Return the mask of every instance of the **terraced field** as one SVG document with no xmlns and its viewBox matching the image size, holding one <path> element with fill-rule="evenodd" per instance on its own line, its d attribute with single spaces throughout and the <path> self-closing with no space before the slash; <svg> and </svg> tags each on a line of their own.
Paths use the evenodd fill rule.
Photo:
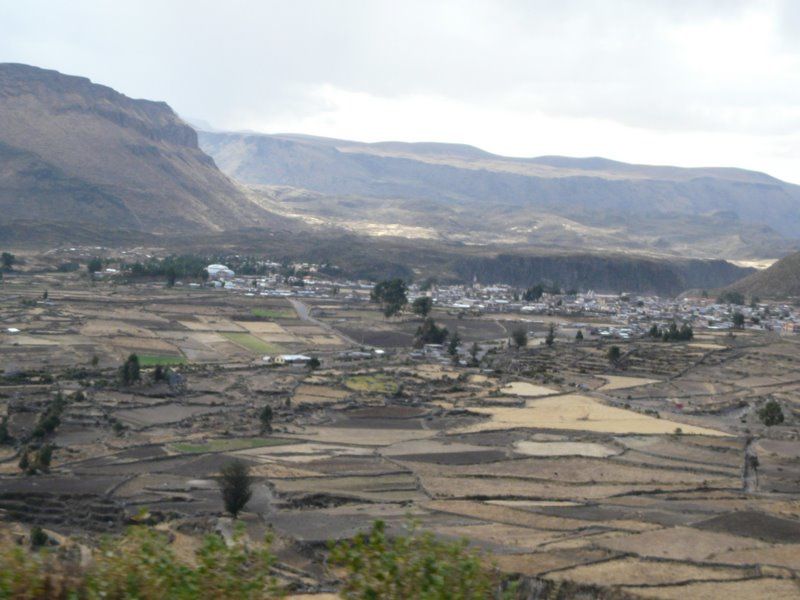
<svg viewBox="0 0 800 600">
<path fill-rule="evenodd" d="M 241 518 L 253 540 L 274 533 L 281 576 L 301 591 L 331 590 L 331 576 L 323 567 L 326 541 L 350 537 L 383 518 L 391 532 L 401 531 L 409 516 L 439 537 L 468 539 L 508 574 L 647 598 L 794 598 L 800 596 L 800 402 L 800 344 L 768 333 L 677 345 L 638 340 L 624 343 L 625 368 L 609 365 L 603 340 L 510 350 L 493 337 L 514 319 L 451 318 L 452 326 L 467 329 L 482 343 L 478 366 L 454 365 L 449 357 L 411 355 L 408 344 L 377 354 L 335 332 L 371 330 L 399 344 L 417 324 L 411 317 L 388 321 L 366 301 L 308 302 L 315 320 L 299 317 L 285 301 L 206 291 L 128 286 L 90 289 L 66 276 L 47 283 L 51 300 L 22 306 L 17 288 L 0 287 L 0 321 L 21 330 L 16 336 L 0 333 L 0 410 L 13 441 L 0 447 L 0 507 L 9 536 L 38 524 L 59 536 L 89 541 L 119 530 L 143 511 L 182 544 L 227 526 L 217 483 L 221 468 L 234 458 L 246 462 L 254 479 L 253 494 Z M 55 430 L 43 438 L 55 447 L 49 473 L 21 474 L 20 453 L 59 391 L 66 399 Z M 320 368 L 263 365 L 259 355 L 311 350 L 323 361 Z M 122 386 L 117 369 L 134 348 L 140 353 L 142 381 Z M 778 399 L 785 413 L 785 423 L 766 428 L 757 413 L 766 398 Z M 757 487 L 744 491 L 742 470 L 747 442 L 759 461 Z M 157 364 L 181 375 L 181 386 L 153 378 Z M 261 422 L 264 407 L 271 408 L 271 423 Z"/>
</svg>

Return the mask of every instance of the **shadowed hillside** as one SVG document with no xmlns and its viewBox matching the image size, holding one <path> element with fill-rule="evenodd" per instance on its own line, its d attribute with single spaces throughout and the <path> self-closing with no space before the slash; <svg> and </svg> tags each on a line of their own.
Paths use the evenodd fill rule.
<svg viewBox="0 0 800 600">
<path fill-rule="evenodd" d="M 780 260 L 768 268 L 753 274 L 735 283 L 729 289 L 751 296 L 757 296 L 765 298 L 777 298 L 796 297 L 800 296 L 800 253 L 795 253 Z"/>
</svg>

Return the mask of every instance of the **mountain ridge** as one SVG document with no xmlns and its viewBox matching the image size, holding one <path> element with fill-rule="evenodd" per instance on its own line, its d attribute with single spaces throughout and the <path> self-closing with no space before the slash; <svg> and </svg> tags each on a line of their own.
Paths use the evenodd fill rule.
<svg viewBox="0 0 800 600">
<path fill-rule="evenodd" d="M 606 159 L 557 157 L 518 159 L 495 156 L 469 146 L 425 143 L 421 145 L 393 142 L 369 144 L 303 135 L 214 133 L 199 132 L 200 145 L 229 176 L 263 193 L 271 210 L 358 230 L 415 227 L 443 239 L 489 243 L 565 244 L 574 247 L 621 251 L 651 247 L 666 255 L 712 258 L 777 258 L 800 248 L 800 188 L 758 172 L 723 168 L 690 168 L 632 165 Z M 281 186 L 301 191 L 285 195 Z"/>
<path fill-rule="evenodd" d="M 166 103 L 133 99 L 88 79 L 15 63 L 0 63 L 0 209 L 9 220 L 30 218 L 84 220 L 95 218 L 97 223 L 153 231 L 218 230 L 260 222 L 268 224 L 273 217 L 252 201 L 239 185 L 218 170 L 212 158 L 199 149 L 196 131 L 182 121 Z"/>
</svg>

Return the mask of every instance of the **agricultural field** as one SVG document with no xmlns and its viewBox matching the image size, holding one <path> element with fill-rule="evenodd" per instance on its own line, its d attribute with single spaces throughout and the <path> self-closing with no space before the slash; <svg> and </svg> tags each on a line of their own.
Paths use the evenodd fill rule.
<svg viewBox="0 0 800 600">
<path fill-rule="evenodd" d="M 324 566 L 326 543 L 366 531 L 375 519 L 385 520 L 391 533 L 401 531 L 410 517 L 442 539 L 466 538 L 510 576 L 597 588 L 644 598 L 787 598 L 800 596 L 800 344 L 768 333 L 732 337 L 712 334 L 701 342 L 670 344 L 645 340 L 621 342 L 626 364 L 612 366 L 606 357 L 608 342 L 597 340 L 509 349 L 506 338 L 516 319 L 489 315 L 456 317 L 436 310 L 433 317 L 479 348 L 475 363 L 415 352 L 410 345 L 420 320 L 408 314 L 388 320 L 366 301 L 263 298 L 209 289 L 171 289 L 149 283 L 113 286 L 77 275 L 42 271 L 0 286 L 0 409 L 10 437 L 0 448 L 0 529 L 21 541 L 33 525 L 40 525 L 56 539 L 87 541 L 120 531 L 145 509 L 151 520 L 183 543 L 227 524 L 217 484 L 221 468 L 234 458 L 246 462 L 254 479 L 253 494 L 241 518 L 251 539 L 274 534 L 280 578 L 300 593 L 330 592 L 334 585 Z M 50 467 L 25 475 L 18 466 L 23 451 L 35 452 L 40 439 L 54 446 Z M 319 358 L 321 366 L 268 365 L 261 356 L 300 351 Z M 786 420 L 767 428 L 757 414 L 768 398 L 780 402 Z M 759 460 L 757 485 L 744 488 L 742 473 L 747 442 Z M 120 367 L 132 352 L 139 356 L 140 380 L 122 382 Z M 61 394 L 57 426 L 37 438 L 34 433 Z M 157 381 L 156 366 L 172 377 Z M 270 423 L 261 421 L 268 406 Z"/>
</svg>

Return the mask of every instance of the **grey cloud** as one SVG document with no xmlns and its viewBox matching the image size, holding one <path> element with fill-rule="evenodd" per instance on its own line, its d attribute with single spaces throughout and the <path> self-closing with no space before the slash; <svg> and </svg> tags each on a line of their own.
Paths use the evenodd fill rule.
<svg viewBox="0 0 800 600">
<path fill-rule="evenodd" d="M 0 57 L 88 75 L 132 95 L 166 99 L 181 112 L 223 123 L 238 115 L 305 115 L 327 110 L 311 92 L 320 84 L 385 97 L 399 97 L 410 94 L 437 95 L 476 105 L 536 109 L 555 115 L 602 118 L 637 127 L 716 131 L 726 128 L 742 131 L 770 133 L 780 126 L 772 117 L 800 104 L 800 69 L 777 78 L 712 85 L 689 72 L 675 57 L 669 34 L 677 27 L 733 20 L 754 10 L 771 12 L 777 18 L 782 50 L 800 59 L 800 3 L 789 0 L 768 2 L 675 0 L 646 2 L 638 0 L 491 1 L 438 1 L 310 0 L 299 2 L 192 1 L 115 3 L 85 1 L 55 2 L 4 3 L 0 17 L 14 32 L 0 39 Z M 796 131 L 796 121 L 786 125 Z"/>
</svg>

